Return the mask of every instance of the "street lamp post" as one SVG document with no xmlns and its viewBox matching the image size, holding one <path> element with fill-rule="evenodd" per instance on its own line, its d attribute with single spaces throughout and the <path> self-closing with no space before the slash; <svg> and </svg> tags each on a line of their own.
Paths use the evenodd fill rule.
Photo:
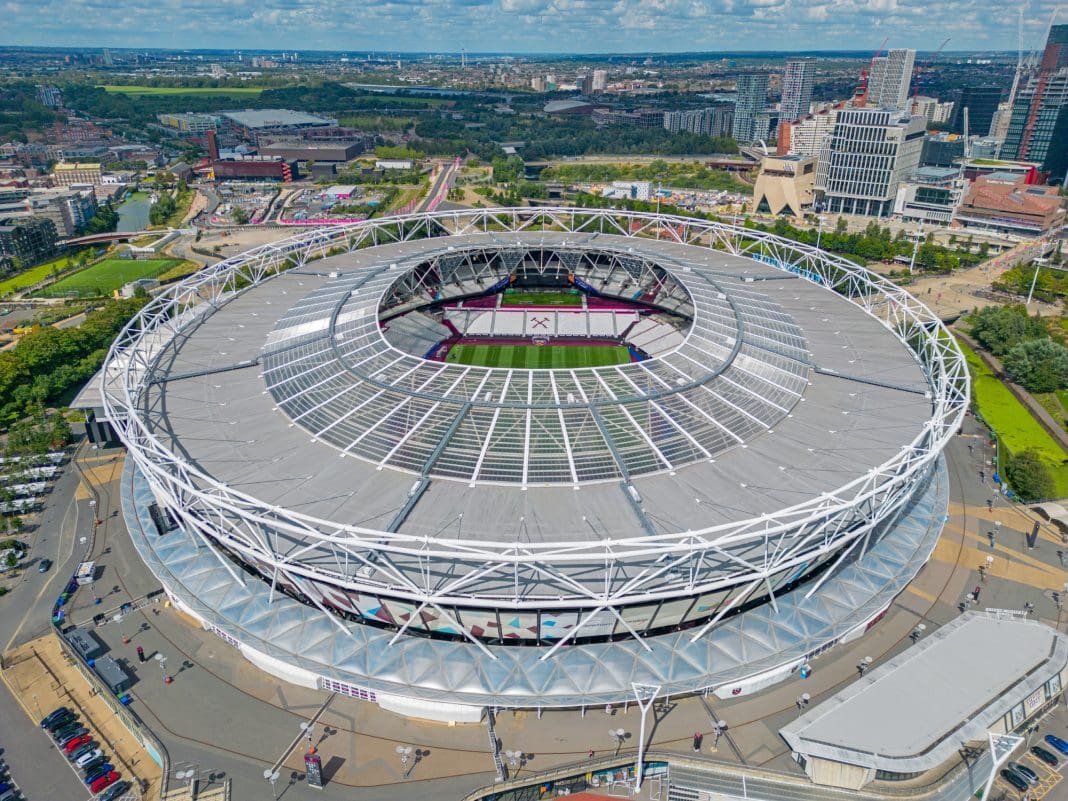
<svg viewBox="0 0 1068 801">
<path fill-rule="evenodd" d="M 263 776 L 271 785 L 275 800 L 277 801 L 278 797 L 276 787 L 277 782 L 280 777 L 280 772 L 270 769 L 263 770 Z"/>
<path fill-rule="evenodd" d="M 616 745 L 615 756 L 618 757 L 622 746 L 626 736 L 626 731 L 621 728 L 609 730 L 609 736 L 614 739 Z"/>
<path fill-rule="evenodd" d="M 160 653 L 156 653 L 155 658 L 160 666 L 163 677 L 164 684 L 170 684 L 172 681 L 172 677 L 167 673 L 165 665 L 167 660 L 165 656 Z"/>
<path fill-rule="evenodd" d="M 411 746 L 407 746 L 398 744 L 395 748 L 396 753 L 398 754 L 401 761 L 402 767 L 406 767 L 413 750 Z"/>
<path fill-rule="evenodd" d="M 712 748 L 715 751 L 718 747 L 718 742 L 721 736 L 726 732 L 728 725 L 726 721 L 722 720 L 717 720 L 714 725 L 713 734 L 714 736 Z"/>
<path fill-rule="evenodd" d="M 923 220 L 921 219 L 915 234 L 914 246 L 909 265 L 909 273 L 913 274 L 914 267 L 923 230 Z"/>
<path fill-rule="evenodd" d="M 308 741 L 308 753 L 315 753 L 316 750 L 312 742 L 313 734 L 314 724 L 307 722 L 301 722 L 300 727 L 306 736 Z"/>
<path fill-rule="evenodd" d="M 816 245 L 815 246 L 817 250 L 819 250 L 821 241 L 822 229 L 824 223 L 824 219 L 822 216 L 818 216 L 818 224 Z"/>
</svg>

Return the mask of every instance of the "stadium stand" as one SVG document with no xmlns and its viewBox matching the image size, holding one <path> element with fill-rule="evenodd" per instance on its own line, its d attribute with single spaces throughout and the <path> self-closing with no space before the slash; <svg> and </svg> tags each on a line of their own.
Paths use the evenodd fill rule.
<svg viewBox="0 0 1068 801">
<path fill-rule="evenodd" d="M 442 340 L 452 336 L 452 332 L 443 324 L 429 315 L 422 312 L 415 312 L 393 319 L 383 327 L 383 333 L 387 341 L 393 346 L 407 353 L 420 356 L 428 356 Z"/>
</svg>

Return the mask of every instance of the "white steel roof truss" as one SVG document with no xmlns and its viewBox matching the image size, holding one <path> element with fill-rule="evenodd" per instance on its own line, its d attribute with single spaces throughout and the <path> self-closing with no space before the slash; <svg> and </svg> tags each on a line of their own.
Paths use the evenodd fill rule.
<svg viewBox="0 0 1068 801">
<path fill-rule="evenodd" d="M 572 480 L 577 486 L 578 480 L 568 429 L 560 403 L 559 391 L 555 378 L 555 373 L 550 371 L 549 376 L 554 398 L 557 404 L 557 413 L 565 449 L 567 456 Z"/>
<path fill-rule="evenodd" d="M 633 427 L 666 467 L 670 469 L 674 468 L 672 464 L 648 435 L 642 426 L 640 426 L 627 409 L 625 404 L 615 404 L 619 410 L 628 420 Z M 618 398 L 615 394 L 603 379 L 600 373 L 595 373 L 597 380 L 614 400 Z"/>
</svg>

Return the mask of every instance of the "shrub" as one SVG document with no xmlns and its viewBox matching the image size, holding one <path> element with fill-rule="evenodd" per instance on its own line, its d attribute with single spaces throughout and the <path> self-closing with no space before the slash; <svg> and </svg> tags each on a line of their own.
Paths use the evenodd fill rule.
<svg viewBox="0 0 1068 801">
<path fill-rule="evenodd" d="M 1027 450 L 1013 456 L 1006 465 L 1005 472 L 1010 485 L 1016 494 L 1025 502 L 1031 502 L 1051 498 L 1054 494 L 1054 483 L 1051 471 L 1034 450 Z"/>
</svg>

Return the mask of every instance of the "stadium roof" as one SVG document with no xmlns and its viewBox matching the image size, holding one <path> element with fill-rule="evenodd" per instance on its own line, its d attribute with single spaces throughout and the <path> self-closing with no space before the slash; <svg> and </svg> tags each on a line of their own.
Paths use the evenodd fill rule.
<svg viewBox="0 0 1068 801">
<path fill-rule="evenodd" d="M 706 249 L 601 236 L 599 247 L 635 248 L 673 262 L 695 302 L 695 324 L 685 344 L 657 360 L 598 370 L 546 371 L 495 370 L 429 362 L 393 348 L 379 330 L 375 307 L 403 269 L 441 248 L 441 242 L 413 241 L 337 256 L 284 274 L 232 300 L 171 351 L 162 367 L 171 376 L 153 388 L 157 434 L 208 474 L 265 502 L 323 518 L 386 528 L 404 505 L 432 455 L 431 481 L 397 529 L 410 534 L 535 542 L 589 540 L 691 530 L 756 517 L 833 491 L 897 454 L 923 430 L 931 409 L 926 379 L 908 350 L 875 319 L 830 291 L 753 261 Z M 618 482 L 625 468 L 641 511 L 622 501 Z M 565 234 L 525 233 L 524 242 L 562 244 Z M 490 236 L 450 238 L 454 246 L 496 244 Z M 581 445 L 583 470 L 575 482 L 567 452 L 568 442 L 577 468 Z M 259 370 L 226 368 L 260 359 Z M 335 337 L 325 336 L 336 317 Z"/>
<path fill-rule="evenodd" d="M 985 741 L 987 730 L 997 727 L 1013 707 L 1038 694 L 1037 701 L 1028 700 L 1028 716 L 1048 699 L 1042 693 L 1043 685 L 1068 665 L 1068 638 L 1053 629 L 1035 621 L 997 617 L 995 609 L 990 615 L 968 612 L 866 674 L 779 731 L 795 753 L 898 773 L 917 773 L 936 768 L 955 755 L 964 743 Z"/>
</svg>

